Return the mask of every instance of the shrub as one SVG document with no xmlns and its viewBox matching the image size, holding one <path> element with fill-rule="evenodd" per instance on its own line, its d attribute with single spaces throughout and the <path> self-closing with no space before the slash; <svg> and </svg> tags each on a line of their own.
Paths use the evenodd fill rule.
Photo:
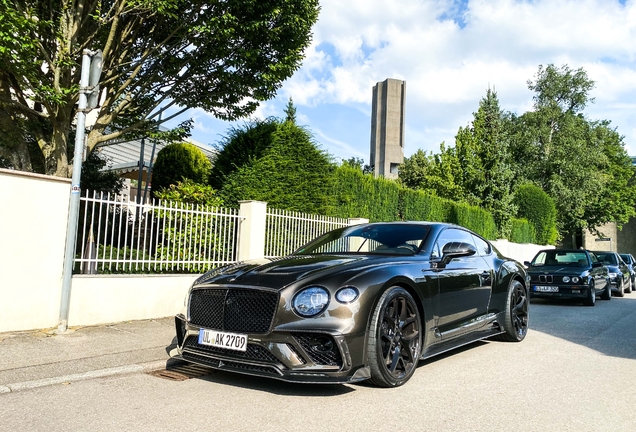
<svg viewBox="0 0 636 432">
<path fill-rule="evenodd" d="M 517 218 L 526 218 L 534 228 L 536 237 L 536 243 L 540 244 L 549 245 L 555 244 L 558 237 L 556 226 L 556 220 L 557 212 L 555 204 L 553 200 L 547 193 L 537 186 L 532 184 L 525 184 L 518 187 L 515 193 L 515 203 L 518 207 Z"/>
<path fill-rule="evenodd" d="M 253 120 L 244 124 L 242 127 L 234 127 L 230 129 L 228 134 L 220 143 L 216 145 L 218 152 L 209 176 L 209 184 L 214 188 L 220 190 L 231 175 L 242 167 L 251 163 L 261 158 L 266 150 L 271 146 L 273 140 L 272 136 L 277 130 L 280 122 L 274 118 L 269 118 L 265 120 Z"/>
<path fill-rule="evenodd" d="M 511 221 L 511 232 L 509 240 L 515 243 L 537 243 L 536 237 L 536 233 L 533 225 L 526 219 L 519 219 L 513 218 Z"/>
<path fill-rule="evenodd" d="M 166 146 L 159 151 L 153 170 L 152 183 L 153 187 L 153 191 L 158 192 L 184 179 L 188 179 L 192 180 L 196 183 L 207 184 L 209 175 L 211 168 L 211 162 L 199 148 L 192 144 L 188 143 L 174 143 Z"/>
<path fill-rule="evenodd" d="M 333 204 L 331 196 L 334 166 L 329 155 L 319 148 L 308 131 L 290 122 L 278 123 L 276 131 L 271 136 L 272 142 L 259 159 L 252 160 L 240 167 L 226 178 L 220 194 L 228 205 L 237 206 L 239 200 L 258 200 L 267 202 L 269 207 L 315 214 L 328 214 Z"/>
</svg>

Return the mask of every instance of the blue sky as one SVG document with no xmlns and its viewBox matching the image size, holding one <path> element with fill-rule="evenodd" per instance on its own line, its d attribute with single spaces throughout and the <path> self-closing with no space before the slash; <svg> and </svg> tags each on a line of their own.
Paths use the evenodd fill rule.
<svg viewBox="0 0 636 432">
<path fill-rule="evenodd" d="M 437 152 L 442 141 L 454 146 L 454 137 L 459 127 L 468 125 L 488 87 L 496 89 L 502 109 L 520 114 L 531 109 L 533 93 L 527 89 L 527 81 L 533 78 L 540 64 L 568 65 L 573 69 L 584 68 L 596 85 L 592 92 L 595 102 L 584 111 L 589 119 L 608 119 L 624 138 L 629 155 L 636 155 L 636 0 L 347 0 L 322 0 L 319 20 L 314 29 L 313 44 L 308 48 L 303 66 L 285 82 L 274 99 L 261 104 L 253 117 L 284 116 L 283 109 L 291 96 L 297 108 L 298 123 L 309 127 L 322 147 L 337 158 L 357 157 L 369 160 L 371 98 L 373 85 L 390 77 L 406 80 L 406 116 L 405 155 L 409 156 L 419 149 Z M 192 138 L 206 144 L 217 143 L 233 123 L 218 120 L 201 110 L 192 110 L 187 113 L 195 122 Z"/>
</svg>

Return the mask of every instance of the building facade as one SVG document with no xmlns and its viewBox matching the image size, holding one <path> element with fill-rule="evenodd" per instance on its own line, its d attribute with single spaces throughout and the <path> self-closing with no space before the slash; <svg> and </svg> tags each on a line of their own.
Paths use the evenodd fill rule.
<svg viewBox="0 0 636 432">
<path fill-rule="evenodd" d="M 405 96 L 406 86 L 405 81 L 389 78 L 382 82 L 378 82 L 373 88 L 370 151 L 370 165 L 373 169 L 375 177 L 398 178 L 398 166 L 403 163 L 404 157 Z"/>
</svg>

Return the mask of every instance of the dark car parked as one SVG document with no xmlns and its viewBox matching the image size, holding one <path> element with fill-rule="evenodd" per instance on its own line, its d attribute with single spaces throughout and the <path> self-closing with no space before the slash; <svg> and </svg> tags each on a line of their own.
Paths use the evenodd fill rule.
<svg viewBox="0 0 636 432">
<path fill-rule="evenodd" d="M 611 287 L 609 279 L 609 271 L 592 252 L 584 250 L 547 249 L 538 252 L 531 262 L 525 262 L 530 280 L 530 297 L 557 298 L 572 298 L 581 299 L 584 305 L 591 306 L 595 305 L 597 295 L 606 300 L 611 300 Z"/>
<path fill-rule="evenodd" d="M 636 288 L 636 260 L 633 256 L 632 254 L 619 254 L 622 260 L 624 261 L 628 268 L 630 272 L 631 278 L 630 277 L 631 283 L 631 288 L 633 292 Z"/>
<path fill-rule="evenodd" d="M 625 293 L 631 293 L 632 289 L 631 280 L 631 276 L 628 268 L 621 258 L 618 253 L 609 251 L 595 251 L 593 252 L 603 264 L 608 268 L 612 292 L 616 294 L 619 297 L 623 297 Z"/>
<path fill-rule="evenodd" d="M 493 336 L 505 341 L 522 341 L 528 330 L 527 273 L 522 265 L 499 254 L 490 243 L 474 233 L 456 225 L 424 222 L 358 224 L 328 232 L 287 257 L 240 263 L 210 271 L 195 281 L 188 294 L 184 311 L 175 318 L 178 347 L 170 355 L 214 368 L 294 382 L 317 383 L 344 383 L 369 379 L 376 385 L 390 387 L 402 385 L 413 375 L 419 361 L 474 341 Z"/>
</svg>

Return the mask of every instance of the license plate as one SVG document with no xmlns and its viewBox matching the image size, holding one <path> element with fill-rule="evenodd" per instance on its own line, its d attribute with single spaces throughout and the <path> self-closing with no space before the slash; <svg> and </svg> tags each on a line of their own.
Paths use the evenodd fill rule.
<svg viewBox="0 0 636 432">
<path fill-rule="evenodd" d="M 241 334 L 222 332 L 216 331 L 214 330 L 200 329 L 198 340 L 198 343 L 202 345 L 214 346 L 216 347 L 245 352 L 247 348 L 247 335 Z"/>
<path fill-rule="evenodd" d="M 540 292 L 557 292 L 559 291 L 559 287 L 557 286 L 535 286 L 534 289 L 535 291 Z"/>
</svg>

